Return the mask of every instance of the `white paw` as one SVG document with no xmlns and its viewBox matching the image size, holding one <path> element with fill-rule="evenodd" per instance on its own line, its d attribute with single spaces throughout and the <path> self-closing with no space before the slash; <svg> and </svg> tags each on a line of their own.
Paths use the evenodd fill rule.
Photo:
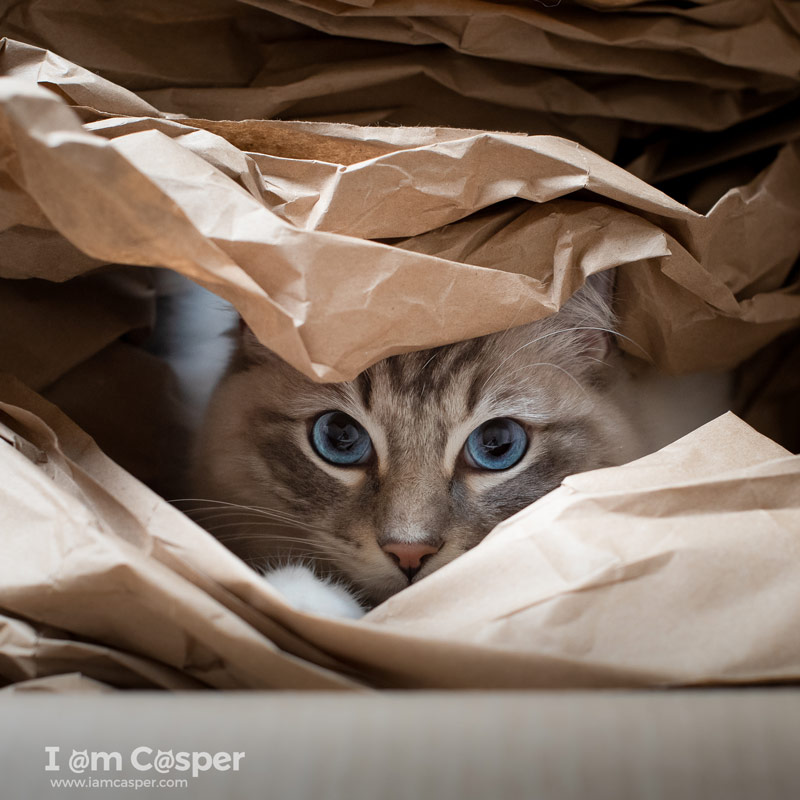
<svg viewBox="0 0 800 800">
<path fill-rule="evenodd" d="M 279 591 L 290 605 L 298 610 L 323 616 L 354 619 L 362 617 L 365 612 L 355 598 L 344 586 L 319 577 L 306 567 L 301 565 L 288 565 L 266 571 L 262 574 L 269 584 Z"/>
</svg>

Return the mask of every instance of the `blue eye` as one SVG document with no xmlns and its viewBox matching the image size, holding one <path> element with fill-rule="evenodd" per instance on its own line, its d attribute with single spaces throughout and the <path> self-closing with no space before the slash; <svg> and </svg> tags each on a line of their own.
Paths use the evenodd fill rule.
<svg viewBox="0 0 800 800">
<path fill-rule="evenodd" d="M 314 449 L 321 458 L 335 465 L 344 466 L 365 463 L 372 451 L 371 439 L 363 426 L 350 416 L 342 412 L 331 411 L 322 414 L 314 423 L 311 433 L 311 442 Z"/>
<path fill-rule="evenodd" d="M 488 470 L 506 470 L 519 462 L 526 450 L 528 441 L 526 433 L 520 425 L 510 418 L 496 418 L 483 423 L 470 434 L 465 445 L 465 454 L 469 463 L 473 466 Z"/>
</svg>

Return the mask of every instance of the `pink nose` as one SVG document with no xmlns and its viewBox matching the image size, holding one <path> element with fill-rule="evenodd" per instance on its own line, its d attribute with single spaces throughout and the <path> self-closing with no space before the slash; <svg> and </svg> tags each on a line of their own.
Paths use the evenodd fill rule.
<svg viewBox="0 0 800 800">
<path fill-rule="evenodd" d="M 390 543 L 383 546 L 382 549 L 396 560 L 399 567 L 405 571 L 420 569 L 424 557 L 438 552 L 440 548 L 424 544 L 415 543 L 411 544 L 401 543 Z"/>
</svg>

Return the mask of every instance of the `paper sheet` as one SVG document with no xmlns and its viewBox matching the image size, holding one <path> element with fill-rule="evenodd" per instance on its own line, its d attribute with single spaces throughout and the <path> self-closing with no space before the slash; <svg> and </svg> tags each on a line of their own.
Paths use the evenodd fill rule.
<svg viewBox="0 0 800 800">
<path fill-rule="evenodd" d="M 101 262 L 169 266 L 233 302 L 262 341 L 304 373 L 321 380 L 345 380 L 386 355 L 485 334 L 551 314 L 592 271 L 620 266 L 620 331 L 635 343 L 622 346 L 670 371 L 731 368 L 795 324 L 800 314 L 797 290 L 781 285 L 800 249 L 800 164 L 797 146 L 790 146 L 752 183 L 728 193 L 703 217 L 595 154 L 564 139 L 466 131 L 412 131 L 413 146 L 392 146 L 404 132 L 342 127 L 304 124 L 303 159 L 288 158 L 288 141 L 298 124 L 267 122 L 228 123 L 269 144 L 271 135 L 281 142 L 281 156 L 249 155 L 218 135 L 178 121 L 117 117 L 82 125 L 60 98 L 17 78 L 0 85 L 6 162 L 10 181 L 74 247 Z M 514 197 L 530 202 L 546 233 L 534 224 L 521 231 L 488 225 L 492 265 L 461 252 L 459 260 L 437 257 L 448 232 L 437 229 Z M 56 262 L 21 258 L 0 266 L 6 276 L 32 275 L 65 281 L 89 266 L 71 260 Z M 371 241 L 431 233 L 415 252 Z M 353 163 L 351 147 L 362 148 L 366 138 L 385 152 Z M 597 231 L 596 212 L 606 216 L 589 254 L 571 244 Z M 577 192 L 589 211 L 583 219 L 567 201 Z M 312 143 L 325 144 L 326 161 L 309 158 Z M 564 255 L 556 270 L 549 261 L 555 249 Z M 334 161 L 339 146 L 348 157 L 346 166 Z M 526 235 L 531 237 L 524 248 L 512 246 Z"/>
<path fill-rule="evenodd" d="M 5 379 L 0 386 L 3 417 L 0 463 L 3 492 L 4 557 L 0 563 L 0 611 L 14 616 L 4 620 L 0 664 L 6 682 L 80 670 L 89 677 L 117 686 L 252 688 L 493 688 L 677 685 L 800 679 L 800 646 L 795 635 L 800 605 L 798 514 L 800 510 L 800 460 L 728 414 L 658 453 L 631 464 L 568 478 L 562 487 L 499 526 L 474 549 L 355 622 L 322 619 L 289 609 L 272 589 L 214 539 L 111 462 L 60 412 L 16 383 Z"/>
<path fill-rule="evenodd" d="M 800 18 L 787 1 L 677 5 L 598 0 L 553 7 L 469 0 L 427 3 L 254 0 L 250 4 L 205 0 L 168 9 L 155 0 L 134 4 L 88 0 L 79 14 L 59 3 L 6 3 L 0 21 L 0 187 L 0 366 L 65 406 L 132 345 L 118 339 L 151 324 L 152 301 L 143 267 L 172 268 L 232 302 L 265 344 L 315 380 L 345 380 L 386 355 L 481 335 L 552 314 L 593 272 L 616 268 L 620 328 L 629 353 L 675 372 L 734 367 L 799 324 L 800 154 L 796 111 L 800 89 Z M 25 686 L 196 688 L 526 688 L 696 685 L 798 680 L 800 461 L 732 416 L 723 417 L 664 450 L 632 465 L 580 475 L 502 525 L 475 549 L 352 624 L 298 613 L 220 544 L 111 461 L 74 423 L 28 388 L 6 377 L 0 383 L 0 679 Z M 675 198 L 647 182 L 667 181 Z"/>
</svg>

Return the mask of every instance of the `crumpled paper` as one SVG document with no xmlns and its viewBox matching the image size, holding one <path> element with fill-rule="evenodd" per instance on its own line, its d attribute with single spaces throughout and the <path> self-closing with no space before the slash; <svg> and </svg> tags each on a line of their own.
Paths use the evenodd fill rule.
<svg viewBox="0 0 800 800">
<path fill-rule="evenodd" d="M 0 562 L 0 677 L 8 683 L 77 672 L 92 680 L 119 687 L 362 689 L 368 687 L 463 688 L 514 688 L 683 685 L 800 679 L 799 586 L 800 460 L 728 414 L 655 454 L 628 465 L 570 477 L 557 490 L 500 525 L 478 547 L 386 602 L 358 622 L 324 619 L 288 608 L 277 593 L 212 537 L 119 468 L 56 409 L 11 379 L 0 381 L 0 464 L 4 558 Z"/>
<path fill-rule="evenodd" d="M 552 6 L 467 0 L 439 3 L 255 0 L 249 4 L 206 0 L 181 6 L 89 0 L 81 5 L 24 1 L 0 6 L 0 138 L 0 365 L 72 412 L 75 393 L 127 362 L 137 338 L 152 322 L 153 297 L 145 267 L 174 269 L 230 301 L 267 345 L 315 380 L 344 380 L 385 355 L 480 335 L 551 314 L 593 273 L 615 268 L 622 347 L 673 372 L 733 367 L 798 327 L 800 230 L 800 17 L 788 1 L 679 5 L 597 0 Z M 211 537 L 114 463 L 64 414 L 13 379 L 0 379 L 0 680 L 25 689 L 192 688 L 514 688 L 693 685 L 798 680 L 798 459 L 729 415 L 635 464 L 569 477 L 560 488 L 497 528 L 478 547 L 352 624 L 299 613 Z M 137 442 L 146 438 L 133 423 L 125 430 Z M 751 406 L 758 389 L 742 384 Z"/>
<path fill-rule="evenodd" d="M 295 638 L 246 602 L 248 591 L 274 596 L 250 569 L 184 516 L 121 469 L 56 408 L 7 376 L 3 381 L 0 430 L 4 495 L 2 506 L 3 554 L 0 569 L 2 629 L 4 676 L 32 678 L 78 664 L 85 675 L 107 682 L 110 676 L 122 674 L 121 684 L 169 688 L 304 687 L 336 689 L 352 682 L 280 651 L 264 634 L 278 641 Z M 300 642 L 295 647 L 305 660 L 314 648 Z M 221 568 L 228 575 L 227 587 L 211 577 Z M 332 659 L 316 658 L 329 666 Z"/>
<path fill-rule="evenodd" d="M 575 140 L 652 182 L 666 181 L 798 137 L 797 103 L 800 72 L 800 20 L 791 0 L 749 0 L 695 4 L 611 2 L 587 3 L 520 3 L 491 0 L 370 3 L 205 0 L 166 7 L 158 0 L 130 3 L 119 0 L 84 0 L 79 14 L 62 0 L 19 0 L 0 4 L 2 32 L 14 39 L 51 50 L 129 90 L 166 113 L 223 120 L 271 117 L 370 124 L 429 125 L 556 135 Z M 72 74 L 72 89 L 93 79 Z"/>
<path fill-rule="evenodd" d="M 98 262 L 172 267 L 233 303 L 261 340 L 304 373 L 321 380 L 347 380 L 373 362 L 394 353 L 473 337 L 537 319 L 557 309 L 590 273 L 618 266 L 622 347 L 672 372 L 731 368 L 792 326 L 800 316 L 796 280 L 785 285 L 800 248 L 800 163 L 798 145 L 787 145 L 771 165 L 750 183 L 727 192 L 704 217 L 583 147 L 559 138 L 469 131 L 384 129 L 269 121 L 218 123 L 137 116 L 113 116 L 82 124 L 62 99 L 24 79 L 37 56 L 49 65 L 45 85 L 61 87 L 59 73 L 72 74 L 65 63 L 53 71 L 53 57 L 22 45 L 5 44 L 6 72 L 23 63 L 22 78 L 5 79 L 0 87 L 2 154 L 9 197 L 29 216 L 13 219 L 0 238 L 20 236 L 20 226 L 57 233 L 95 262 L 0 256 L 0 274 L 10 277 L 36 276 L 62 281 L 82 273 Z M 452 254 L 453 222 L 478 231 Z M 300 132 L 302 159 L 291 158 L 292 138 Z M 515 199 L 528 202 L 511 212 L 497 205 Z M 418 237 L 398 248 L 378 241 Z M 262 152 L 244 151 L 230 142 L 244 140 Z M 484 208 L 487 215 L 476 222 L 468 217 Z M 280 155 L 270 155 L 272 141 L 277 141 Z M 102 105 L 101 87 L 91 102 Z M 316 146 L 325 158 L 312 157 Z"/>
</svg>

